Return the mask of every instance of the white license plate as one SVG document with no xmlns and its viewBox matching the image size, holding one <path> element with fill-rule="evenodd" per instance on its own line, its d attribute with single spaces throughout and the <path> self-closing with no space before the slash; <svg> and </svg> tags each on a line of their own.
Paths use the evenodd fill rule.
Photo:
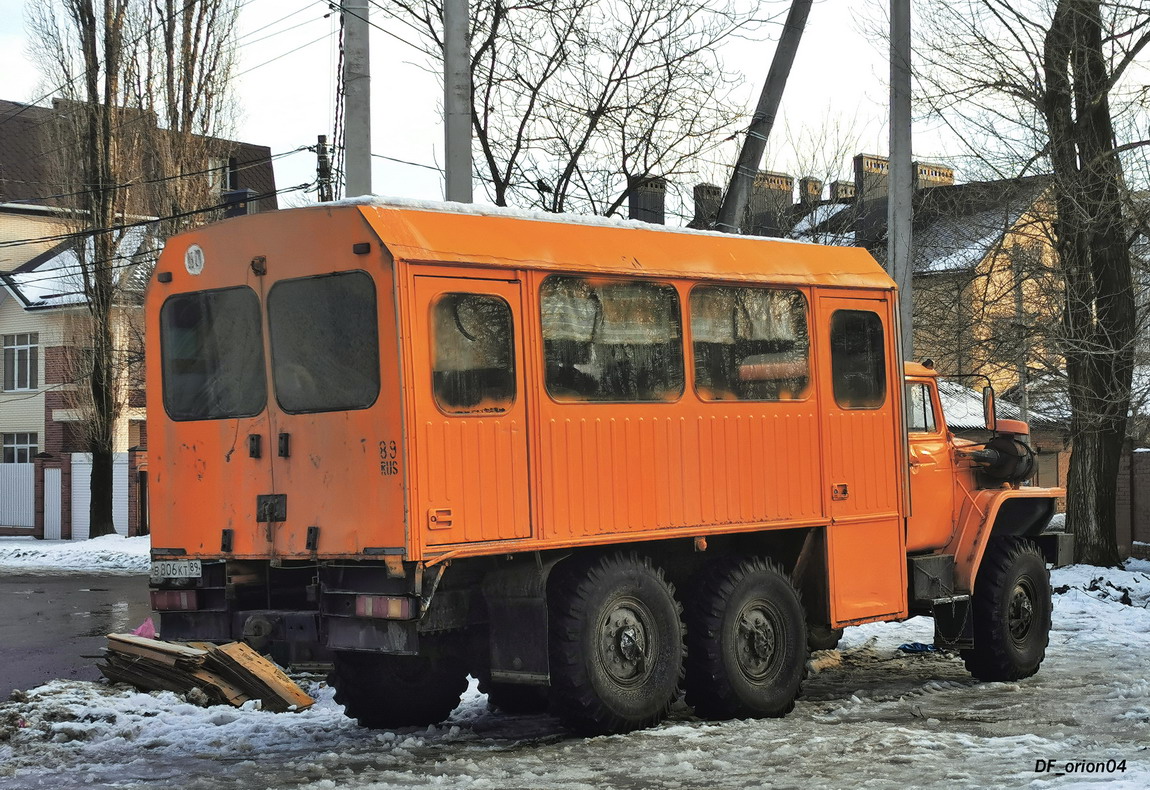
<svg viewBox="0 0 1150 790">
<path fill-rule="evenodd" d="M 150 575 L 152 579 L 198 578 L 202 575 L 201 560 L 183 560 L 181 561 L 152 561 Z"/>
</svg>

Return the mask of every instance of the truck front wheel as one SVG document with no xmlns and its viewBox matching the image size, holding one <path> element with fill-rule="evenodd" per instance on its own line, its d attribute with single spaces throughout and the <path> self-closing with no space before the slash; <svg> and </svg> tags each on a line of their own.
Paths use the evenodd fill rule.
<svg viewBox="0 0 1150 790">
<path fill-rule="evenodd" d="M 1036 673 L 1044 657 L 1051 626 L 1052 603 L 1049 576 L 1042 553 L 1032 541 L 1016 538 L 992 538 L 986 549 L 976 580 L 973 598 L 974 648 L 961 651 L 965 665 L 974 677 L 984 681 L 1008 681 L 1028 677 Z"/>
<path fill-rule="evenodd" d="M 467 671 L 460 657 L 452 651 L 446 650 L 418 656 L 405 656 L 345 651 L 334 653 L 334 669 L 327 680 L 336 690 L 335 701 L 344 706 L 346 715 L 357 720 L 361 726 L 373 729 L 388 729 L 410 726 L 426 726 L 442 722 L 457 705 L 467 686 Z"/>
<path fill-rule="evenodd" d="M 735 557 L 706 567 L 692 583 L 688 616 L 688 650 L 686 680 L 687 701 L 701 718 L 716 719 L 783 716 L 792 709 L 805 673 L 808 650 L 805 616 L 798 594 L 789 580 L 778 568 L 763 559 Z"/>
<path fill-rule="evenodd" d="M 550 614 L 551 695 L 553 710 L 564 724 L 583 734 L 620 733 L 654 725 L 666 716 L 680 684 L 684 645 L 680 609 L 670 584 L 648 559 L 621 553 L 557 568 L 549 590 Z"/>
</svg>

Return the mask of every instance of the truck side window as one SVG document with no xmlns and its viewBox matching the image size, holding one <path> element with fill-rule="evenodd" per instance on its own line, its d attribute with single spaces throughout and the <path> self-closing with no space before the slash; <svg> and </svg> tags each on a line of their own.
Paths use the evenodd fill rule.
<svg viewBox="0 0 1150 790">
<path fill-rule="evenodd" d="M 179 421 L 218 419 L 255 416 L 263 411 L 267 401 L 259 298 L 250 287 L 231 288 L 173 295 L 163 303 L 160 313 L 160 332 L 164 407 L 171 419 Z"/>
<path fill-rule="evenodd" d="M 860 310 L 837 310 L 832 315 L 830 336 L 832 379 L 835 400 L 839 407 L 846 409 L 872 409 L 881 407 L 885 401 L 885 343 L 882 323 L 878 313 Z"/>
<path fill-rule="evenodd" d="M 624 281 L 556 275 L 546 278 L 541 287 L 541 318 L 545 360 L 545 386 L 554 399 L 567 402 L 603 401 L 624 402 L 674 401 L 681 396 L 685 384 L 679 298 L 674 286 L 648 281 Z"/>
<path fill-rule="evenodd" d="M 361 270 L 279 281 L 268 292 L 267 305 L 273 373 L 277 402 L 287 413 L 311 413 L 363 409 L 374 403 L 380 391 L 380 378 L 375 285 L 370 275 Z"/>
<path fill-rule="evenodd" d="M 922 383 L 912 383 L 907 385 L 907 431 L 915 433 L 935 433 L 937 429 L 929 386 Z"/>
<path fill-rule="evenodd" d="M 809 384 L 809 340 L 806 302 L 800 291 L 750 287 L 716 286 L 695 286 L 690 295 L 691 327 L 698 395 L 705 400 L 797 400 L 805 397 Z"/>
<path fill-rule="evenodd" d="M 440 296 L 432 305 L 431 325 L 433 333 L 433 391 L 436 402 L 443 411 L 452 414 L 476 414 L 506 412 L 516 397 L 513 317 L 509 304 L 499 296 L 464 293 L 448 293 Z"/>
</svg>

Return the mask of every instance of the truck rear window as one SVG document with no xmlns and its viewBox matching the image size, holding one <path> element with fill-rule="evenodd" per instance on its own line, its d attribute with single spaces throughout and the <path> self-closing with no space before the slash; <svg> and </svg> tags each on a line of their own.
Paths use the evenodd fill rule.
<svg viewBox="0 0 1150 790">
<path fill-rule="evenodd" d="M 308 413 L 362 409 L 374 403 L 380 391 L 379 357 L 375 286 L 371 276 L 361 270 L 281 281 L 271 288 L 267 298 L 267 305 L 273 373 L 277 402 L 284 411 L 291 413 Z"/>
<path fill-rule="evenodd" d="M 259 302 L 255 292 L 247 286 L 174 295 L 165 301 L 160 312 L 160 324 L 164 406 L 172 420 L 201 420 L 256 416 L 266 406 L 266 388 Z"/>
</svg>

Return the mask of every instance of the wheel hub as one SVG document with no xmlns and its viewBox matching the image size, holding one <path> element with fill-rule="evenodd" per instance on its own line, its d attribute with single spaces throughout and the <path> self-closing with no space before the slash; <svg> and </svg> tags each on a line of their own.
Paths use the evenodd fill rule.
<svg viewBox="0 0 1150 790">
<path fill-rule="evenodd" d="M 1015 586 L 1011 595 L 1008 611 L 1008 626 L 1013 640 L 1019 643 L 1025 640 L 1031 629 L 1034 619 L 1034 594 L 1028 579 L 1021 579 Z"/>
<path fill-rule="evenodd" d="M 755 601 L 747 605 L 739 615 L 738 624 L 736 659 L 743 673 L 752 680 L 759 681 L 769 676 L 779 663 L 781 650 L 780 627 L 776 613 L 765 602 Z"/>
<path fill-rule="evenodd" d="M 650 673 L 651 667 L 648 659 L 652 652 L 652 633 L 650 624 L 653 620 L 652 615 L 642 603 L 635 599 L 628 598 L 616 601 L 602 621 L 599 636 L 599 652 L 602 666 L 613 680 L 625 687 L 642 683 Z"/>
</svg>

